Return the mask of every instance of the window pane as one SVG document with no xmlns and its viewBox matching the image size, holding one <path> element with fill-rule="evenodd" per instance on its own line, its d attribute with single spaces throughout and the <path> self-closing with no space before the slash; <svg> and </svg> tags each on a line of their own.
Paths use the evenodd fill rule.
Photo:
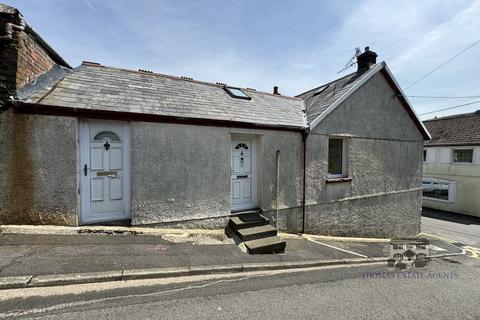
<svg viewBox="0 0 480 320">
<path fill-rule="evenodd" d="M 448 201 L 449 199 L 449 183 L 434 182 L 428 181 L 424 181 L 423 184 L 423 196 L 425 197 L 439 199 Z"/>
<path fill-rule="evenodd" d="M 454 148 L 453 152 L 454 158 L 454 162 L 472 162 L 473 156 L 473 149 L 459 149 L 455 150 Z"/>
<path fill-rule="evenodd" d="M 423 161 L 425 162 L 426 161 L 427 151 L 425 150 L 423 150 Z"/>
<path fill-rule="evenodd" d="M 94 136 L 94 140 L 98 140 L 101 141 L 105 138 L 109 138 L 113 141 L 120 141 L 120 138 L 114 133 L 110 131 L 103 131 Z"/>
<path fill-rule="evenodd" d="M 331 174 L 342 174 L 342 151 L 343 140 L 341 139 L 329 139 L 328 160 L 328 173 Z"/>
</svg>

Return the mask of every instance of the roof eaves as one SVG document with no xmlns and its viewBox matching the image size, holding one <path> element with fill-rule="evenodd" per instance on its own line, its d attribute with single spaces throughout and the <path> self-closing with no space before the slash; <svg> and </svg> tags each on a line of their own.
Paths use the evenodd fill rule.
<svg viewBox="0 0 480 320">
<path fill-rule="evenodd" d="M 357 82 L 353 86 L 326 109 L 316 118 L 310 123 L 310 130 L 312 130 L 329 114 L 334 110 L 352 94 L 360 87 L 366 82 L 374 75 L 386 66 L 386 62 L 381 62 L 369 71 L 365 73 L 361 79 Z"/>
</svg>

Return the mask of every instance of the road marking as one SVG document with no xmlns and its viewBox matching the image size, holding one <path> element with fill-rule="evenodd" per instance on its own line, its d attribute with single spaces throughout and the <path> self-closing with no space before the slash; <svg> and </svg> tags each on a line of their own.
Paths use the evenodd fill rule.
<svg viewBox="0 0 480 320">
<path fill-rule="evenodd" d="M 473 258 L 480 259 L 480 248 L 477 248 L 469 246 L 464 246 L 463 248 L 466 250 L 468 255 Z"/>
<path fill-rule="evenodd" d="M 423 235 L 443 241 L 449 243 L 449 244 L 458 248 L 462 250 L 462 254 L 467 255 L 470 257 L 477 259 L 480 259 L 480 248 L 477 248 L 469 246 L 458 246 L 458 245 L 453 244 L 458 242 L 456 241 L 451 239 L 436 235 L 434 235 L 422 232 L 422 236 Z"/>
<path fill-rule="evenodd" d="M 344 252 L 354 255 L 359 256 L 364 258 L 368 258 L 368 256 L 361 254 L 348 250 L 331 245 L 315 240 L 311 239 L 310 240 L 307 236 L 306 238 L 307 240 L 324 246 L 328 247 Z"/>
</svg>

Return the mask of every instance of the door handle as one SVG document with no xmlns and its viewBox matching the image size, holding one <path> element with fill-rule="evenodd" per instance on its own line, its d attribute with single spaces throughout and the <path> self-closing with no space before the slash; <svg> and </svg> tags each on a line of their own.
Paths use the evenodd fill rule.
<svg viewBox="0 0 480 320">
<path fill-rule="evenodd" d="M 237 175 L 237 179 L 240 178 L 248 178 L 248 175 Z"/>
<path fill-rule="evenodd" d="M 88 170 L 87 164 L 85 164 L 84 167 L 84 175 L 87 176 Z"/>
</svg>

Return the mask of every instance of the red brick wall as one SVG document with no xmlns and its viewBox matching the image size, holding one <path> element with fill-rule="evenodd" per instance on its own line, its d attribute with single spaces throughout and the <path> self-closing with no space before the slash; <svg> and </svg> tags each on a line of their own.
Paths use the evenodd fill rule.
<svg viewBox="0 0 480 320">
<path fill-rule="evenodd" d="M 7 100 L 9 95 L 14 95 L 16 90 L 35 79 L 35 77 L 49 70 L 54 65 L 54 61 L 50 58 L 48 54 L 35 39 L 24 31 L 14 30 L 12 40 L 4 39 L 0 40 L 0 106 Z M 0 33 L 2 33 L 4 24 L 10 22 L 18 25 L 18 19 L 12 15 L 4 14 L 0 14 Z"/>
<path fill-rule="evenodd" d="M 47 71 L 54 66 L 54 62 L 43 48 L 29 35 L 24 32 L 17 33 L 18 37 L 18 50 L 17 61 L 16 84 L 17 89 L 34 80 L 35 77 Z"/>
</svg>

